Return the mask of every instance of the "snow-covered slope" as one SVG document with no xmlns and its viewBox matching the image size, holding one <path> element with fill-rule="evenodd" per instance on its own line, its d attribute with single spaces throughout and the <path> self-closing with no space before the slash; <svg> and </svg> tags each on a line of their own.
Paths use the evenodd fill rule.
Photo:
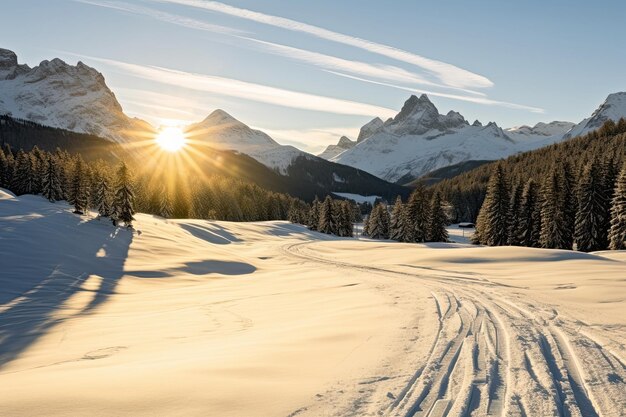
<svg viewBox="0 0 626 417">
<path fill-rule="evenodd" d="M 45 60 L 32 69 L 26 65 L 18 63 L 16 54 L 6 49 L 0 49 L 0 114 L 9 114 L 16 118 L 25 119 L 45 125 L 83 133 L 92 134 L 119 142 L 131 140 L 137 136 L 134 132 L 144 132 L 154 130 L 149 124 L 143 121 L 126 116 L 112 91 L 107 86 L 101 73 L 79 61 L 74 67 L 57 58 L 50 61 Z"/>
<path fill-rule="evenodd" d="M 345 136 L 342 136 L 336 145 L 329 145 L 323 152 L 318 155 L 321 158 L 329 160 L 334 157 L 338 155 L 344 151 L 350 149 L 356 145 L 356 143 Z"/>
<path fill-rule="evenodd" d="M 241 122 L 222 110 L 218 109 L 213 112 L 202 121 L 185 127 L 187 134 L 194 144 L 203 144 L 215 148 L 232 150 L 249 155 L 263 164 L 284 174 L 287 168 L 291 165 L 294 159 L 300 156 L 315 157 L 292 146 L 280 145 L 264 132 L 253 129 Z"/>
<path fill-rule="evenodd" d="M 416 410 L 434 410 L 430 415 L 575 416 L 621 416 L 626 406 L 624 355 L 626 316 L 625 252 L 587 254 L 568 251 L 512 247 L 476 247 L 460 244 L 415 244 L 334 238 L 285 222 L 236 223 L 195 220 L 167 220 L 138 213 L 135 225 L 142 233 L 114 227 L 107 221 L 73 215 L 69 206 L 61 202 L 53 204 L 38 196 L 14 197 L 0 189 L 0 408 L 3 416 L 219 416 L 223 417 L 258 416 L 408 416 Z"/>
<path fill-rule="evenodd" d="M 590 117 L 585 119 L 575 126 L 565 134 L 564 138 L 566 139 L 586 134 L 601 127 L 604 122 L 611 120 L 616 122 L 621 118 L 626 118 L 626 92 L 618 92 L 609 95 L 605 101 L 596 109 Z"/>
<path fill-rule="evenodd" d="M 516 140 L 532 140 L 550 138 L 548 137 L 560 138 L 575 126 L 575 124 L 571 122 L 561 121 L 555 121 L 548 123 L 540 122 L 532 127 L 525 125 L 505 129 L 506 134 L 510 137 Z"/>
<path fill-rule="evenodd" d="M 396 181 L 405 178 L 410 180 L 432 170 L 467 160 L 488 159 L 496 159 L 512 154 L 515 148 L 515 141 L 507 136 L 505 132 L 494 123 L 483 126 L 478 123 L 471 125 L 458 113 L 452 111 L 445 115 L 439 114 L 436 108 L 425 94 L 420 97 L 412 96 L 406 102 L 398 115 L 382 124 L 372 121 L 361 130 L 367 132 L 357 145 L 332 159 L 333 161 L 362 169 L 389 181 Z"/>
<path fill-rule="evenodd" d="M 398 115 L 384 122 L 377 118 L 363 126 L 356 146 L 333 157 L 332 161 L 362 169 L 389 181 L 408 182 L 436 169 L 471 160 L 496 160 L 516 153 L 535 149 L 597 129 L 607 120 L 617 120 L 622 117 L 626 117 L 626 93 L 616 93 L 608 96 L 607 100 L 587 119 L 577 125 L 569 122 L 557 121 L 546 123 L 539 123 L 532 127 L 522 126 L 503 130 L 492 122 L 484 126 L 477 120 L 470 125 L 459 113 L 452 111 L 445 115 L 441 115 L 425 94 L 420 97 L 412 96 L 407 100 Z"/>
</svg>

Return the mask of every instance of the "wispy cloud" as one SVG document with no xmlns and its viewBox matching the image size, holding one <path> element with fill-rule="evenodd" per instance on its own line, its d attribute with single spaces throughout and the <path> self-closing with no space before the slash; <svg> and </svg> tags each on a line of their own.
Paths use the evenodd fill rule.
<svg viewBox="0 0 626 417">
<path fill-rule="evenodd" d="M 339 72 L 327 70 L 327 72 L 340 76 L 351 79 L 369 83 L 393 88 L 416 93 L 445 98 L 476 103 L 486 105 L 491 105 L 505 107 L 513 109 L 530 111 L 534 113 L 544 113 L 545 110 L 541 108 L 495 100 L 484 97 L 478 97 L 464 96 L 452 94 L 437 92 L 402 86 L 392 84 L 359 77 Z"/>
<path fill-rule="evenodd" d="M 342 99 L 306 93 L 221 77 L 187 72 L 154 66 L 139 65 L 115 60 L 79 55 L 79 56 L 109 65 L 119 69 L 130 75 L 144 79 L 187 89 L 243 99 L 286 107 L 337 114 L 390 117 L 394 116 L 396 111 L 388 108 Z"/>
<path fill-rule="evenodd" d="M 397 82 L 426 85 L 433 87 L 450 88 L 463 91 L 467 93 L 484 96 L 484 93 L 470 90 L 447 86 L 432 82 L 417 74 L 396 66 L 380 64 L 372 64 L 364 62 L 345 59 L 320 53 L 279 44 L 260 40 L 244 36 L 238 36 L 239 38 L 247 40 L 261 46 L 265 51 L 291 59 L 303 62 L 329 70 L 336 71 L 343 71 L 359 75 Z"/>
<path fill-rule="evenodd" d="M 293 31 L 305 33 L 323 39 L 355 47 L 373 53 L 417 66 L 431 74 L 446 85 L 459 88 L 482 88 L 494 86 L 492 82 L 484 76 L 447 63 L 431 59 L 393 47 L 333 31 L 316 26 L 285 18 L 236 7 L 214 1 L 194 0 L 151 0 L 162 3 L 171 3 L 193 7 L 229 15 Z"/>
<path fill-rule="evenodd" d="M 135 14 L 147 16 L 159 20 L 169 23 L 193 29 L 228 35 L 243 35 L 248 34 L 248 32 L 224 26 L 212 24 L 194 19 L 149 8 L 118 1 L 96 0 L 73 0 L 75 2 L 112 9 Z"/>
</svg>

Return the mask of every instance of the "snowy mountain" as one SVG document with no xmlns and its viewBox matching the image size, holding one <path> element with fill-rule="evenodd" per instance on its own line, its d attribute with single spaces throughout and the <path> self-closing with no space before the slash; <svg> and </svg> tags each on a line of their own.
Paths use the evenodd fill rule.
<svg viewBox="0 0 626 417">
<path fill-rule="evenodd" d="M 517 140 L 532 139 L 540 139 L 550 137 L 557 137 L 562 138 L 564 134 L 571 130 L 575 125 L 574 123 L 563 121 L 555 121 L 548 123 L 540 122 L 532 127 L 525 125 L 505 129 L 506 134 L 512 138 Z"/>
<path fill-rule="evenodd" d="M 590 117 L 585 119 L 571 129 L 564 137 L 566 139 L 586 134 L 601 127 L 603 123 L 609 120 L 617 121 L 621 118 L 626 117 L 626 92 L 618 92 L 609 95 L 605 101 L 596 109 Z"/>
<path fill-rule="evenodd" d="M 332 161 L 356 167 L 392 182 L 406 183 L 434 170 L 468 161 L 494 160 L 549 145 L 597 129 L 608 119 L 616 121 L 626 116 L 626 93 L 616 93 L 608 96 L 607 100 L 590 117 L 577 125 L 569 122 L 560 121 L 503 129 L 493 122 L 483 126 L 479 121 L 469 124 L 461 114 L 451 111 L 445 115 L 441 115 L 426 95 L 410 97 L 396 116 L 383 123 L 378 117 L 362 127 L 356 146 L 333 157 Z"/>
<path fill-rule="evenodd" d="M 338 155 L 348 149 L 350 149 L 356 145 L 356 143 L 345 136 L 342 136 L 336 145 L 330 145 L 321 153 L 318 156 L 324 159 L 330 160 L 332 158 Z"/>
<path fill-rule="evenodd" d="M 315 157 L 292 146 L 280 145 L 264 132 L 253 129 L 241 122 L 222 110 L 218 109 L 213 112 L 202 121 L 187 127 L 186 131 L 191 140 L 196 144 L 203 144 L 214 148 L 232 150 L 248 155 L 265 165 L 283 174 L 296 158 L 300 156 L 314 158 Z"/>
<path fill-rule="evenodd" d="M 497 159 L 514 152 L 516 142 L 494 123 L 483 126 L 479 123 L 469 124 L 460 113 L 451 111 L 445 115 L 439 114 L 438 110 L 425 94 L 420 97 L 411 96 L 406 102 L 397 116 L 383 123 L 378 119 L 374 119 L 362 128 L 357 145 L 333 158 L 333 161 L 362 169 L 389 181 L 410 180 L 432 170 L 464 161 L 473 160 Z"/>
<path fill-rule="evenodd" d="M 101 73 L 79 61 L 74 67 L 57 58 L 50 61 L 45 60 L 33 69 L 24 64 L 19 64 L 15 53 L 6 49 L 0 49 L 0 115 L 8 114 L 15 118 L 25 119 L 45 125 L 104 137 L 117 142 L 124 142 L 132 139 L 135 131 L 154 130 L 148 123 L 125 115 L 113 92 L 108 88 Z"/>
</svg>

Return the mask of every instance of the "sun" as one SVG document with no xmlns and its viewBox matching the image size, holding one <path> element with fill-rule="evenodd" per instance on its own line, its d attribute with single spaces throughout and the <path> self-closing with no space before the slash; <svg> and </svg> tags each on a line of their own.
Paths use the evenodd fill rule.
<svg viewBox="0 0 626 417">
<path fill-rule="evenodd" d="M 169 152 L 175 152 L 180 150 L 186 143 L 186 138 L 184 133 L 181 128 L 174 126 L 168 126 L 161 129 L 160 133 L 156 136 L 156 143 L 163 149 Z"/>
</svg>

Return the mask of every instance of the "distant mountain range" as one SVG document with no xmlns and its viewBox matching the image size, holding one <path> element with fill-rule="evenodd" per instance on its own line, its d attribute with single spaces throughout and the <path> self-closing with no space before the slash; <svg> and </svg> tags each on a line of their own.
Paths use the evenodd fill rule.
<svg viewBox="0 0 626 417">
<path fill-rule="evenodd" d="M 610 94 L 606 100 L 590 117 L 577 124 L 561 121 L 503 129 L 492 121 L 485 126 L 477 120 L 470 125 L 461 114 L 451 111 L 445 115 L 439 114 L 438 110 L 426 95 L 410 97 L 396 116 L 384 122 L 379 118 L 375 118 L 362 127 L 355 145 L 341 150 L 339 144 L 322 153 L 332 161 L 362 169 L 388 181 L 406 184 L 433 171 L 452 166 L 458 168 L 471 167 L 477 164 L 462 164 L 471 161 L 497 160 L 517 153 L 535 149 L 597 129 L 607 120 L 617 121 L 621 117 L 626 117 L 626 92 Z"/>
<path fill-rule="evenodd" d="M 200 122 L 184 128 L 195 145 L 246 154 L 278 174 L 312 184 L 323 185 L 328 193 L 335 191 L 357 193 L 351 186 L 358 183 L 359 193 L 385 195 L 405 191 L 387 183 L 407 184 L 432 171 L 453 166 L 444 176 L 475 165 L 472 161 L 496 160 L 520 152 L 539 148 L 595 129 L 608 119 L 616 120 L 626 115 L 626 93 L 612 94 L 590 117 L 577 124 L 560 121 L 503 129 L 493 122 L 484 125 L 477 120 L 471 124 L 459 113 L 451 111 L 442 116 L 426 95 L 410 97 L 396 116 L 385 121 L 377 117 L 362 127 L 355 142 L 344 135 L 336 145 L 331 145 L 318 157 L 291 146 L 280 145 L 264 132 L 251 128 L 222 110 L 216 110 Z M 42 62 L 34 68 L 19 63 L 15 52 L 0 48 L 0 114 L 74 132 L 98 136 L 121 144 L 135 141 L 147 132 L 154 134 L 157 130 L 145 121 L 125 115 L 113 92 L 108 88 L 101 73 L 81 62 L 73 66 L 57 58 Z M 364 186 L 363 177 L 375 182 L 370 191 Z M 381 193 L 386 183 L 389 191 Z M 302 171 L 306 165 L 309 173 Z"/>
</svg>

